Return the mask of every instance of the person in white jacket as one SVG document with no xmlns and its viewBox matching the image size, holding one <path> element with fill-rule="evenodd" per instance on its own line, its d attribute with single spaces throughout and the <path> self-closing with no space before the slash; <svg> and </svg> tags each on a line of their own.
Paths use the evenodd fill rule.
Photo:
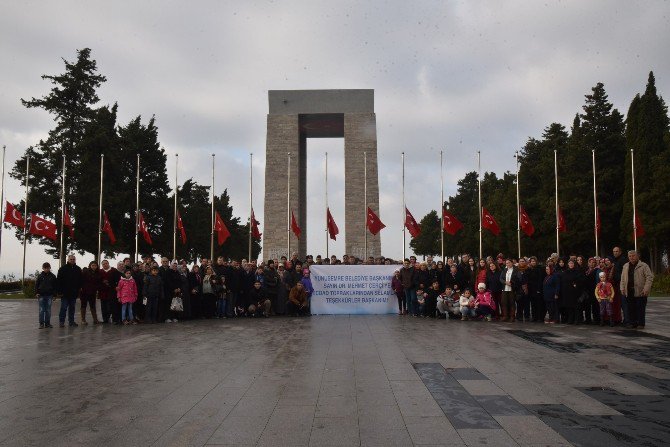
<svg viewBox="0 0 670 447">
<path fill-rule="evenodd" d="M 463 293 L 460 298 L 460 307 L 461 319 L 462 321 L 467 320 L 471 317 L 476 317 L 475 303 L 475 299 L 472 295 L 470 289 L 465 289 Z"/>
</svg>

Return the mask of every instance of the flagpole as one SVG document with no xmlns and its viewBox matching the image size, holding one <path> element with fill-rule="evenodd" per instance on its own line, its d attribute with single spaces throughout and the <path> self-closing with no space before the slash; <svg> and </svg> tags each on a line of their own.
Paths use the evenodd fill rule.
<svg viewBox="0 0 670 447">
<path fill-rule="evenodd" d="M 173 259 L 176 260 L 177 258 L 176 254 L 177 222 L 177 214 L 178 192 L 178 154 L 175 154 L 175 182 L 174 205 L 174 215 L 173 222 L 174 226 L 173 239 Z"/>
<path fill-rule="evenodd" d="M 63 249 L 63 245 L 64 239 L 63 235 L 64 229 L 65 205 L 65 193 L 66 171 L 66 156 L 64 153 L 63 157 L 62 178 L 62 186 L 61 209 L 60 236 L 59 251 L 59 266 L 62 266 L 64 262 Z"/>
<path fill-rule="evenodd" d="M 210 261 L 214 266 L 214 219 L 215 214 L 214 201 L 215 195 L 214 191 L 215 187 L 215 154 L 212 154 L 212 176 L 211 199 L 211 227 L 210 250 Z"/>
<path fill-rule="evenodd" d="M 517 231 L 518 253 L 518 258 L 521 258 L 521 248 L 520 225 L 520 207 L 519 184 L 519 166 L 518 151 L 515 152 L 516 166 L 516 190 L 517 212 Z"/>
<path fill-rule="evenodd" d="M 633 212 L 633 218 L 634 250 L 637 251 L 637 228 L 636 223 L 637 219 L 636 214 L 636 209 L 635 186 L 634 163 L 634 149 L 631 149 L 631 163 L 632 185 L 632 190 Z"/>
<path fill-rule="evenodd" d="M 479 259 L 481 259 L 483 254 L 482 245 L 482 210 L 481 187 L 481 152 L 477 150 L 478 160 L 478 192 L 479 214 Z"/>
<path fill-rule="evenodd" d="M 404 150 L 401 154 L 402 170 L 402 208 L 403 206 L 402 212 L 403 218 L 402 222 L 403 224 L 402 228 L 403 238 L 403 244 L 402 255 L 403 261 L 406 257 L 406 225 L 405 225 L 407 217 L 406 214 L 405 189 L 405 165 L 404 161 L 405 157 Z M 367 206 L 366 208 L 366 214 L 367 212 Z"/>
<path fill-rule="evenodd" d="M 291 168 L 291 154 L 292 153 L 288 152 L 288 170 L 287 175 L 288 173 L 287 180 L 287 252 L 286 256 L 289 260 L 291 257 L 290 250 L 291 252 L 291 238 L 290 234 L 291 230 L 291 213 L 290 194 L 291 188 L 290 190 Z"/>
<path fill-rule="evenodd" d="M 557 150 L 554 150 L 555 179 L 555 203 L 556 225 L 556 252 L 560 257 L 560 237 L 559 233 L 560 229 L 559 216 L 558 188 L 558 181 L 557 158 Z"/>
<path fill-rule="evenodd" d="M 5 166 L 5 158 L 6 146 L 3 145 L 2 156 L 2 171 L 0 183 L 0 253 L 1 251 L 1 235 L 2 229 L 4 222 L 4 209 L 5 205 L 4 194 L 4 188 Z"/>
<path fill-rule="evenodd" d="M 328 214 L 329 210 L 328 205 L 328 154 L 326 151 L 325 156 L 325 194 L 326 212 L 327 210 L 326 217 L 326 227 L 325 231 L 326 239 L 326 258 L 330 259 L 329 258 L 329 241 L 328 218 Z"/>
<path fill-rule="evenodd" d="M 441 252 L 442 262 L 444 263 L 445 259 L 444 252 L 444 190 L 443 167 L 443 152 L 441 149 L 440 154 L 440 174 L 441 196 L 440 216 L 441 228 L 440 232 L 441 248 Z"/>
<path fill-rule="evenodd" d="M 250 153 L 250 164 L 249 187 L 250 200 L 249 223 L 248 248 L 248 261 L 251 262 L 252 254 L 252 227 L 254 223 L 253 210 L 253 153 Z"/>
<path fill-rule="evenodd" d="M 594 211 L 594 225 L 595 247 L 595 256 L 598 256 L 599 251 L 598 242 L 598 214 L 597 199 L 596 176 L 595 151 L 596 150 L 592 150 L 592 156 L 593 178 L 593 189 Z"/>
<path fill-rule="evenodd" d="M 28 214 L 28 204 L 29 182 L 29 174 L 30 156 L 29 152 L 26 157 L 26 187 L 24 207 L 24 213 L 23 242 L 23 251 L 22 274 L 22 285 L 25 281 L 25 271 L 26 249 L 26 232 L 27 234 L 26 222 Z"/>
<path fill-rule="evenodd" d="M 364 250 L 365 251 L 364 256 L 364 262 L 367 261 L 368 248 L 367 225 L 367 207 L 368 209 L 367 202 L 367 152 L 364 151 L 364 195 L 365 217 L 365 225 L 364 229 L 365 229 L 364 233 L 365 237 Z"/>
<path fill-rule="evenodd" d="M 135 262 L 138 262 L 138 248 L 139 226 L 139 221 L 140 199 L 140 155 L 138 152 L 137 157 L 137 161 L 136 184 L 136 207 L 135 238 L 135 247 L 134 254 Z"/>
<path fill-rule="evenodd" d="M 99 224 L 98 229 L 99 227 L 98 238 L 98 249 L 96 261 L 100 263 L 101 253 L 101 245 L 102 223 L 102 219 L 103 211 L 102 209 L 103 197 L 104 159 L 104 154 L 101 154 L 100 161 L 100 183 L 99 206 Z"/>
</svg>

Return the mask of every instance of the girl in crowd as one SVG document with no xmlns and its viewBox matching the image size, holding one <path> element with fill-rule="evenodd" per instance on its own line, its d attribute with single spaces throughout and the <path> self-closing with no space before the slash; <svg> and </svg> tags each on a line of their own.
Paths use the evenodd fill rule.
<svg viewBox="0 0 670 447">
<path fill-rule="evenodd" d="M 565 324 L 577 324 L 577 319 L 576 312 L 579 300 L 583 290 L 584 277 L 584 273 L 578 269 L 575 261 L 571 259 L 568 262 L 567 269 L 560 274 L 560 300 L 561 322 Z"/>
<path fill-rule="evenodd" d="M 225 317 L 226 304 L 225 299 L 221 298 L 217 299 L 219 290 L 221 285 L 211 266 L 206 266 L 205 275 L 202 282 L 202 308 L 204 318 L 212 318 L 216 315 L 217 318 L 221 318 Z M 221 281 L 223 281 L 225 277 L 221 276 Z"/>
<path fill-rule="evenodd" d="M 202 304 L 201 300 L 202 290 L 202 278 L 199 266 L 195 263 L 188 276 L 188 280 L 190 293 L 191 311 L 192 318 L 202 318 Z"/>
<path fill-rule="evenodd" d="M 121 311 L 121 319 L 124 325 L 133 324 L 138 324 L 134 319 L 132 306 L 137 299 L 138 293 L 136 283 L 132 276 L 132 272 L 130 269 L 126 269 L 123 277 L 119 281 L 119 283 L 116 288 L 118 299 L 122 306 Z"/>
<path fill-rule="evenodd" d="M 398 315 L 403 315 L 406 309 L 405 308 L 404 291 L 400 277 L 400 271 L 395 269 L 394 275 L 391 282 L 391 287 L 397 298 L 399 311 Z"/>
<path fill-rule="evenodd" d="M 478 316 L 484 316 L 486 321 L 491 321 L 494 310 L 495 305 L 490 292 L 486 290 L 486 284 L 482 282 L 478 284 L 478 291 L 475 300 L 475 306 Z"/>
<path fill-rule="evenodd" d="M 613 327 L 612 310 L 612 302 L 613 302 L 615 293 L 614 288 L 611 283 L 607 281 L 607 276 L 605 272 L 599 272 L 599 282 L 595 288 L 595 297 L 599 303 L 600 313 L 600 324 L 601 326 L 605 325 L 605 321 L 609 319 L 609 325 Z"/>
<path fill-rule="evenodd" d="M 464 321 L 476 316 L 475 305 L 475 298 L 471 294 L 470 290 L 466 288 L 460 298 L 460 306 L 461 320 Z"/>
<path fill-rule="evenodd" d="M 487 290 L 491 293 L 493 303 L 494 317 L 499 318 L 501 314 L 501 300 L 503 287 L 500 278 L 500 270 L 497 263 L 495 261 L 491 260 L 488 265 L 488 269 L 486 273 L 486 280 L 484 281 Z"/>
</svg>

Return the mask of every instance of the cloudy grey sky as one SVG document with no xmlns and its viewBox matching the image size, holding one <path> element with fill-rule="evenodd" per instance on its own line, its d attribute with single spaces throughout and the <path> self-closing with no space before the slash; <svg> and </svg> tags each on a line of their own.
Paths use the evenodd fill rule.
<svg viewBox="0 0 670 447">
<path fill-rule="evenodd" d="M 6 145 L 8 169 L 28 145 L 38 142 L 54 124 L 44 111 L 22 108 L 19 99 L 45 95 L 50 86 L 39 75 L 63 72 L 61 57 L 74 61 L 76 48 L 90 47 L 107 82 L 99 91 L 102 104 L 119 103 L 119 120 L 124 124 L 137 115 L 156 116 L 160 140 L 169 155 L 169 173 L 173 172 L 174 154 L 180 153 L 180 178 L 192 177 L 202 184 L 210 184 L 206 167 L 213 151 L 217 154 L 217 190 L 229 188 L 236 216 L 248 216 L 248 153 L 254 152 L 255 210 L 263 223 L 264 157 L 268 89 L 370 88 L 375 90 L 380 178 L 383 253 L 394 258 L 402 255 L 402 212 L 400 202 L 400 152 L 406 151 L 407 205 L 417 219 L 439 206 L 439 150 L 445 150 L 445 196 L 456 191 L 456 181 L 475 166 L 475 151 L 482 150 L 483 169 L 501 173 L 514 167 L 513 152 L 552 121 L 569 125 L 593 85 L 603 82 L 612 102 L 624 114 L 634 94 L 643 90 L 649 70 L 654 70 L 660 94 L 670 93 L 670 60 L 667 56 L 667 43 L 670 39 L 670 6 L 667 1 L 507 1 L 503 2 L 451 1 L 201 1 L 195 2 L 117 1 L 4 2 L 0 19 L 0 56 L 3 63 L 0 86 L 0 144 Z M 330 206 L 340 227 L 344 228 L 343 140 L 310 140 L 308 147 L 308 251 L 315 254 L 325 252 L 322 170 L 324 151 L 329 151 Z M 3 230 L 0 272 L 20 271 L 21 246 L 11 231 Z M 46 257 L 36 243 L 28 249 L 28 268 L 33 271 Z M 6 178 L 6 199 L 18 203 L 22 193 L 17 183 Z M 339 255 L 344 251 L 342 236 L 330 249 Z"/>
</svg>

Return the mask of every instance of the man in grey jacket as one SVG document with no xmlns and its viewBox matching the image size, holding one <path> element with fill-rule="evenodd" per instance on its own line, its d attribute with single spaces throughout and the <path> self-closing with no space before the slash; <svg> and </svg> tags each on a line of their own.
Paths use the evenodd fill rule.
<svg viewBox="0 0 670 447">
<path fill-rule="evenodd" d="M 629 262 L 624 265 L 621 276 L 620 291 L 627 303 L 629 318 L 629 323 L 626 327 L 638 328 L 643 329 L 645 325 L 645 318 L 647 301 L 653 281 L 653 275 L 648 265 L 640 260 L 638 252 L 631 249 L 628 253 L 628 258 Z"/>
</svg>

